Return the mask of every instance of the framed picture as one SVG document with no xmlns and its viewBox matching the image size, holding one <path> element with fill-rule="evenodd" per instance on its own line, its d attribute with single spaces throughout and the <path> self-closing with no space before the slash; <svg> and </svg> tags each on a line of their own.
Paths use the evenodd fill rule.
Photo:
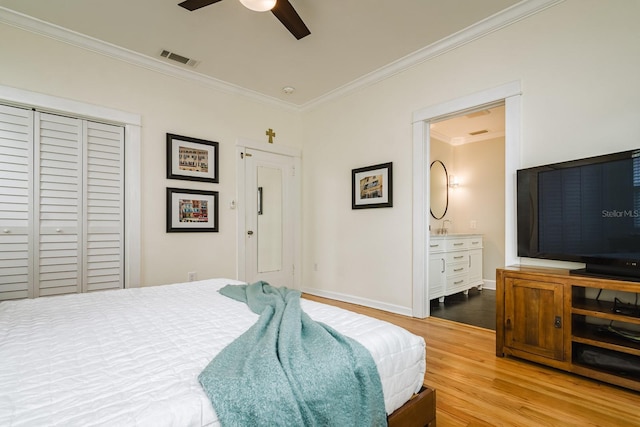
<svg viewBox="0 0 640 427">
<path fill-rule="evenodd" d="M 218 232 L 218 192 L 214 191 L 208 191 L 172 188 L 167 188 L 166 197 L 167 207 L 166 220 L 167 218 L 166 232 Z"/>
<path fill-rule="evenodd" d="M 218 142 L 210 141 L 167 133 L 166 135 L 167 153 L 167 179 L 175 179 L 219 183 L 218 164 Z"/>
<path fill-rule="evenodd" d="M 392 196 L 392 163 L 385 163 L 352 170 L 352 209 L 358 209 L 388 207 L 393 207 Z"/>
</svg>

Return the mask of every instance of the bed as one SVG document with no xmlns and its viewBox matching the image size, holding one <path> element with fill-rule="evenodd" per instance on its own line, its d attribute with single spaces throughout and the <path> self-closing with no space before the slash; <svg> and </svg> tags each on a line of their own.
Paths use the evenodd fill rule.
<svg viewBox="0 0 640 427">
<path fill-rule="evenodd" d="M 215 355 L 255 323 L 258 317 L 246 305 L 220 295 L 217 290 L 226 285 L 242 283 L 227 279 L 212 279 L 197 282 L 4 302 L 0 303 L 0 426 L 29 426 L 50 425 L 73 426 L 121 425 L 132 426 L 220 426 L 215 411 L 196 378 Z M 315 320 L 325 323 L 362 344 L 372 355 L 381 378 L 386 412 L 391 425 L 435 425 L 435 392 L 422 386 L 425 370 L 425 348 L 423 339 L 391 324 L 334 307 L 302 299 L 302 308 Z"/>
</svg>

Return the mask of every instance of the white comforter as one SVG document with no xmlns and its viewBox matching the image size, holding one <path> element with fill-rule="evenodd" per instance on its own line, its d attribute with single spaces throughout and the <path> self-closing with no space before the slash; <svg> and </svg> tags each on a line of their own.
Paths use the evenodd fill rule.
<svg viewBox="0 0 640 427">
<path fill-rule="evenodd" d="M 243 304 L 220 295 L 217 290 L 226 284 L 239 282 L 227 279 L 213 280 L 144 288 L 71 295 L 0 303 L 0 426 L 206 426 L 219 424 L 215 412 L 196 377 L 218 352 L 252 325 L 258 317 Z M 422 384 L 425 371 L 425 348 L 423 339 L 391 324 L 334 307 L 303 299 L 302 308 L 314 319 L 325 323 L 360 342 L 372 353 L 381 377 L 387 414 L 400 407 Z"/>
</svg>

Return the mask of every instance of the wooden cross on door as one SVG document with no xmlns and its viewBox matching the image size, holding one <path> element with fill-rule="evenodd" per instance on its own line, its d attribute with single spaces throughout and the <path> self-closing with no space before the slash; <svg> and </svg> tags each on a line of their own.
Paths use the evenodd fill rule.
<svg viewBox="0 0 640 427">
<path fill-rule="evenodd" d="M 272 130 L 274 129 L 269 128 L 266 132 L 266 134 L 269 138 L 268 142 L 272 144 L 273 143 L 273 139 L 276 135 L 276 133 Z"/>
</svg>

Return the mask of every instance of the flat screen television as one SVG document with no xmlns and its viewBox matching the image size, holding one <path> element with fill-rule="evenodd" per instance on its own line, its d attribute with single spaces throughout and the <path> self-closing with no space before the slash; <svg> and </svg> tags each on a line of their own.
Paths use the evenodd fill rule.
<svg viewBox="0 0 640 427">
<path fill-rule="evenodd" d="M 640 281 L 640 149 L 517 170 L 517 244 L 519 257 L 537 258 L 585 263 L 585 268 L 571 271 L 575 274 L 621 278 L 625 280 Z"/>
</svg>

